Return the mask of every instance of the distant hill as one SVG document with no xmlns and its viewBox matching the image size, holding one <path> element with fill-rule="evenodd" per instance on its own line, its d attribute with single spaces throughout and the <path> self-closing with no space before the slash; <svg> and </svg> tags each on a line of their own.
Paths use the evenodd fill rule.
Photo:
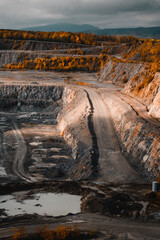
<svg viewBox="0 0 160 240">
<path fill-rule="evenodd" d="M 63 23 L 59 23 L 59 24 L 46 25 L 42 26 L 30 27 L 21 29 L 21 30 L 32 31 L 43 31 L 50 32 L 55 31 L 55 32 L 59 31 L 72 32 L 94 32 L 99 30 L 99 28 L 95 26 L 87 24 L 80 25 L 76 24 Z"/>
<path fill-rule="evenodd" d="M 136 36 L 140 38 L 160 38 L 160 27 L 140 27 L 136 28 L 125 28 L 109 29 L 100 29 L 95 31 L 94 33 L 98 35 L 131 35 Z"/>
<path fill-rule="evenodd" d="M 76 32 L 93 33 L 97 35 L 132 35 L 141 38 L 151 38 L 160 39 L 160 27 L 147 27 L 129 28 L 125 28 L 105 29 L 101 29 L 95 26 L 87 24 L 80 25 L 76 24 L 63 23 L 59 23 L 59 24 L 46 25 L 42 26 L 30 27 L 21 29 L 21 30 L 32 31 L 43 31 L 50 32 L 54 31 L 56 32 L 60 31 L 71 32 Z"/>
</svg>

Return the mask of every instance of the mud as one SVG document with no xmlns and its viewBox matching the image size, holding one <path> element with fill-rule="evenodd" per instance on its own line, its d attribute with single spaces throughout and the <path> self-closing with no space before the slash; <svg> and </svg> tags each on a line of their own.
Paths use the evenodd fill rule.
<svg viewBox="0 0 160 240">
<path fill-rule="evenodd" d="M 79 182 L 53 182 L 25 184 L 26 183 L 13 184 L 9 184 L 1 185 L 0 190 L 1 196 L 10 195 L 17 195 L 17 200 L 22 201 L 26 199 L 32 198 L 38 193 L 66 193 L 81 196 L 81 213 L 97 213 L 108 216 L 116 217 L 120 217 L 130 219 L 145 221 L 154 221 L 152 220 L 160 221 L 157 218 L 160 204 L 160 200 L 156 199 L 156 195 L 151 192 L 151 185 L 121 185 L 119 186 L 102 184 L 85 182 Z M 0 220 L 3 222 L 9 221 L 11 217 L 6 218 Z M 1 216 L 3 216 L 3 209 L 1 209 Z"/>
<path fill-rule="evenodd" d="M 32 183 L 6 184 L 0 186 L 0 193 L 3 198 L 9 194 L 15 196 L 18 202 L 25 202 L 26 199 L 34 200 L 35 196 L 45 193 L 66 193 L 81 196 L 81 213 L 77 214 L 72 214 L 70 213 L 65 216 L 51 217 L 53 216 L 43 216 L 39 214 L 25 214 L 13 216 L 7 216 L 4 208 L 0 210 L 1 217 L 0 218 L 1 230 L 1 239 L 8 239 L 11 233 L 7 231 L 9 226 L 11 226 L 18 230 L 22 227 L 25 229 L 24 233 L 27 233 L 27 237 L 36 237 L 35 233 L 38 229 L 42 229 L 46 225 L 51 229 L 55 230 L 55 227 L 63 225 L 68 226 L 74 226 L 75 224 L 82 234 L 88 232 L 92 233 L 89 239 L 114 239 L 121 240 L 137 239 L 141 240 L 145 239 L 149 240 L 153 239 L 157 239 L 160 220 L 159 213 L 160 200 L 156 199 L 156 195 L 151 192 L 151 185 L 109 185 L 90 182 L 87 181 L 83 182 L 74 181 L 64 182 L 47 182 L 43 183 Z M 35 208 L 42 207 L 37 203 Z M 85 234 L 82 239 L 88 239 Z M 154 228 L 155 233 L 150 230 Z"/>
</svg>

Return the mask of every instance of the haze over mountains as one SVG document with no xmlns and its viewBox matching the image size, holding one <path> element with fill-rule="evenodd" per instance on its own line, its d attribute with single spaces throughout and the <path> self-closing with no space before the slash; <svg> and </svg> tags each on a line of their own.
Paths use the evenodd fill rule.
<svg viewBox="0 0 160 240">
<path fill-rule="evenodd" d="M 41 31 L 47 31 L 49 32 L 54 31 L 58 31 L 75 32 L 94 32 L 100 30 L 100 28 L 92 25 L 87 24 L 77 25 L 79 24 L 62 23 L 57 23 L 59 24 L 55 24 L 40 26 L 24 28 L 23 30 Z"/>
<path fill-rule="evenodd" d="M 92 25 L 86 24 L 80 25 L 76 24 L 64 23 L 61 23 L 57 24 L 53 24 L 41 26 L 32 27 L 24 28 L 21 30 L 36 31 L 43 31 L 50 32 L 55 31 L 78 32 L 93 33 L 99 35 L 131 35 L 136 36 L 142 38 L 156 38 L 156 39 L 160 38 L 160 27 L 147 27 L 127 28 L 118 28 L 100 29 L 99 27 Z"/>
<path fill-rule="evenodd" d="M 96 34 L 101 35 L 132 35 L 141 38 L 153 38 L 157 39 L 160 38 L 160 27 L 138 27 L 136 28 L 126 28 L 110 29 L 103 29 L 96 31 Z"/>
</svg>

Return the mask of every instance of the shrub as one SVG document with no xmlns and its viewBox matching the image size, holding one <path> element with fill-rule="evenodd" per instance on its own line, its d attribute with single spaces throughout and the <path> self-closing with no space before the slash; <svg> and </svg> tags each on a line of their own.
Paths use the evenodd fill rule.
<svg viewBox="0 0 160 240">
<path fill-rule="evenodd" d="M 103 55 L 103 57 L 88 57 L 86 58 L 82 56 L 80 57 L 54 57 L 50 59 L 46 58 L 38 58 L 34 60 L 25 60 L 21 63 L 17 64 L 9 64 L 2 68 L 7 69 L 17 70 L 21 69 L 22 70 L 29 69 L 34 70 L 32 69 L 40 70 L 49 71 L 47 70 L 62 71 L 79 71 L 92 72 L 96 72 L 100 71 L 100 68 L 103 60 L 104 62 L 107 57 L 108 56 Z"/>
<path fill-rule="evenodd" d="M 127 83 L 128 81 L 128 79 L 125 75 L 122 81 L 124 82 L 122 83 Z"/>
<path fill-rule="evenodd" d="M 148 76 L 144 78 L 144 84 L 147 85 L 154 79 L 154 75 L 152 74 L 148 75 Z"/>
<path fill-rule="evenodd" d="M 24 227 L 23 226 L 18 229 L 14 228 L 11 228 L 12 234 L 12 238 L 13 240 L 17 240 L 21 238 L 21 237 L 24 233 Z"/>
<path fill-rule="evenodd" d="M 140 82 L 136 87 L 136 89 L 138 92 L 144 88 L 145 84 L 142 82 Z"/>
<path fill-rule="evenodd" d="M 56 227 L 53 231 L 46 226 L 44 226 L 41 228 L 37 229 L 37 233 L 40 234 L 40 239 L 47 240 L 63 240 L 68 239 L 68 237 L 72 238 L 76 238 L 77 239 L 80 234 L 80 230 L 77 227 L 77 225 L 72 226 L 68 226 L 62 225 L 63 226 Z"/>
<path fill-rule="evenodd" d="M 138 74 L 134 76 L 132 80 L 133 81 L 137 81 L 139 79 L 139 75 Z"/>
</svg>

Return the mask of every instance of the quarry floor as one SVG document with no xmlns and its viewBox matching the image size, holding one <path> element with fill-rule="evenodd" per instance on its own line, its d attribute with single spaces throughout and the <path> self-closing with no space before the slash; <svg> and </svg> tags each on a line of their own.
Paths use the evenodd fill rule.
<svg viewBox="0 0 160 240">
<path fill-rule="evenodd" d="M 28 71 L 26 72 L 0 72 L 0 85 L 25 85 L 38 86 L 36 85 L 50 86 L 54 85 L 78 88 L 84 90 L 87 94 L 88 99 L 93 107 L 92 120 L 97 141 L 97 145 L 99 153 L 98 160 L 98 174 L 94 181 L 80 182 L 78 186 L 74 186 L 75 183 L 71 183 L 62 187 L 56 183 L 58 186 L 52 189 L 53 192 L 68 192 L 71 194 L 77 194 L 82 196 L 81 213 L 62 217 L 52 218 L 35 215 L 33 216 L 18 216 L 14 218 L 8 217 L 4 220 L 1 220 L 0 233 L 0 239 L 6 239 L 12 234 L 8 232 L 8 228 L 15 227 L 24 226 L 28 233 L 33 233 L 38 226 L 46 224 L 53 228 L 63 224 L 68 225 L 77 224 L 79 228 L 84 231 L 91 230 L 98 232 L 97 239 L 159 239 L 160 231 L 158 224 L 160 220 L 159 213 L 159 201 L 151 192 L 151 184 L 135 169 L 131 166 L 125 157 L 119 145 L 115 131 L 113 121 L 105 95 L 118 97 L 124 101 L 124 104 L 130 104 L 140 117 L 159 128 L 160 124 L 157 120 L 150 117 L 144 104 L 120 92 L 121 88 L 110 84 L 97 81 L 97 74 L 75 73 L 59 73 Z M 14 191 L 19 191 L 26 188 L 29 192 L 30 188 L 46 190 L 46 187 L 37 185 L 42 181 L 48 181 L 48 175 L 50 180 L 56 179 L 62 181 L 70 180 L 56 171 L 46 171 L 46 167 L 44 163 L 40 158 L 49 159 L 52 154 L 56 158 L 55 163 L 52 161 L 47 163 L 47 167 L 54 168 L 54 164 L 59 164 L 65 168 L 68 169 L 74 160 L 71 156 L 71 148 L 65 142 L 57 130 L 52 124 L 45 124 L 45 113 L 43 117 L 44 122 L 42 127 L 41 123 L 37 124 L 36 113 L 34 116 L 35 120 L 31 117 L 30 128 L 25 126 L 22 128 L 21 122 L 17 124 L 15 120 L 17 114 L 1 111 L 0 116 L 6 124 L 6 129 L 13 131 L 18 146 L 13 164 L 13 174 L 5 176 L 3 180 L 4 186 L 1 186 L 1 195 L 9 194 L 13 190 L 9 189 L 13 187 Z M 29 160 L 29 165 L 25 165 L 24 160 L 25 153 L 35 158 L 37 163 L 33 165 L 33 161 Z M 112 206 L 113 210 L 117 206 L 117 212 L 111 211 L 105 207 L 111 203 L 106 200 L 108 195 L 110 200 L 116 204 Z M 7 155 L 13 155 L 12 149 L 7 149 Z M 47 149 L 47 152 L 37 152 L 42 149 Z M 18 181 L 14 179 L 14 174 L 21 180 Z M 24 112 L 17 115 L 23 117 L 26 113 Z M 82 82 L 78 85 L 74 82 Z M 67 160 L 69 166 L 65 166 Z M 51 188 L 51 186 L 47 186 L 47 190 Z M 81 83 L 88 83 L 85 86 Z M 22 186 L 19 185 L 22 179 Z M 30 147 L 26 147 L 26 142 Z M 38 147 L 41 142 L 41 148 Z M 52 147 L 52 152 L 49 151 Z M 156 219 L 154 215 L 158 216 Z M 65 82 L 66 78 L 68 82 Z"/>
</svg>

